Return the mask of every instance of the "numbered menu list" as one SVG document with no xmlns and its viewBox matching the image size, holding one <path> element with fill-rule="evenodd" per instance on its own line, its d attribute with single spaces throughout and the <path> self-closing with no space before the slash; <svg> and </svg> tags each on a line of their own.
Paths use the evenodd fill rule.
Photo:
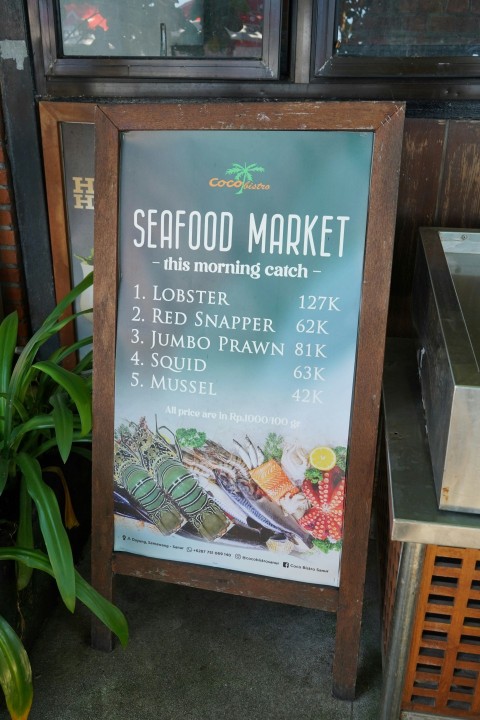
<svg viewBox="0 0 480 720">
<path fill-rule="evenodd" d="M 176 396 L 189 395 L 214 397 L 222 400 L 223 411 L 218 415 L 222 420 L 257 422 L 271 425 L 298 426 L 298 419 L 258 412 L 252 397 L 252 410 L 244 419 L 233 410 L 227 410 L 232 390 L 232 380 L 218 372 L 219 366 L 244 366 L 254 384 L 255 368 L 259 357 L 273 359 L 270 363 L 277 374 L 279 400 L 283 406 L 311 404 L 321 405 L 328 377 L 329 343 L 338 333 L 335 328 L 342 311 L 342 296 L 299 294 L 291 298 L 296 312 L 287 314 L 290 324 L 278 312 L 276 293 L 270 293 L 270 301 L 276 306 L 269 316 L 241 315 L 242 308 L 235 300 L 235 293 L 223 290 L 170 287 L 145 283 L 134 283 L 128 290 L 131 302 L 129 310 L 130 387 L 146 389 L 153 392 L 160 390 Z M 175 273 L 168 272 L 165 280 L 175 279 Z M 283 276 L 275 282 L 281 291 Z M 183 413 L 198 416 L 198 411 L 189 413 L 184 407 Z M 302 290 L 302 281 L 295 284 Z M 279 268 L 286 274 L 288 267 Z M 303 275 L 308 278 L 307 267 Z"/>
</svg>

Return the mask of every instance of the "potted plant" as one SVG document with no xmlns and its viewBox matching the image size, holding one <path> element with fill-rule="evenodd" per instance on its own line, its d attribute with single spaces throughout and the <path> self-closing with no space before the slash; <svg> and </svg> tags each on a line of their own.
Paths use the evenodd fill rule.
<svg viewBox="0 0 480 720">
<path fill-rule="evenodd" d="M 91 439 L 92 414 L 91 407 L 91 352 L 82 358 L 71 371 L 62 366 L 65 358 L 91 342 L 91 337 L 81 340 L 67 348 L 59 348 L 46 360 L 38 360 L 39 352 L 51 338 L 79 313 L 63 317 L 66 310 L 80 294 L 92 285 L 93 272 L 87 277 L 61 301 L 21 351 L 16 353 L 18 318 L 16 313 L 9 314 L 0 325 L 0 498 L 8 496 L 16 514 L 14 521 L 15 532 L 12 544 L 0 548 L 0 561 L 11 560 L 16 563 L 17 589 L 26 588 L 34 569 L 43 571 L 54 578 L 63 602 L 73 613 L 77 597 L 82 602 L 117 635 L 123 645 L 128 637 L 127 623 L 121 611 L 96 592 L 75 570 L 70 540 L 62 519 L 57 498 L 53 490 L 42 477 L 42 462 L 54 448 L 64 464 L 73 450 L 85 454 Z M 26 719 L 29 715 L 33 692 L 31 671 L 27 653 L 20 639 L 6 619 L 0 614 L 0 680 L 11 719 Z M 34 519 L 38 519 L 39 541 L 35 540 Z"/>
</svg>

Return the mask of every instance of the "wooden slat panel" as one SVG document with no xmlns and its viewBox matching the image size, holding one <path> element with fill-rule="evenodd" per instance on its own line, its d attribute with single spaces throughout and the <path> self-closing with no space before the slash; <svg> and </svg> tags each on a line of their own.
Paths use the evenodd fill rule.
<svg viewBox="0 0 480 720">
<path fill-rule="evenodd" d="M 443 667 L 444 659 L 443 657 L 437 657 L 422 655 L 421 652 L 421 648 L 419 648 L 418 665 L 427 665 L 433 668 L 437 668 L 441 669 Z"/>
<path fill-rule="evenodd" d="M 444 164 L 442 182 L 439 188 L 439 203 L 438 226 L 476 228 L 480 227 L 480 121 L 449 121 L 447 141 L 445 151 Z"/>
<path fill-rule="evenodd" d="M 472 592 L 471 585 L 479 555 L 477 550 L 428 546 L 425 559 L 415 625 L 412 640 L 402 703 L 402 710 L 421 711 L 425 709 L 424 698 L 431 698 L 434 702 L 434 712 L 443 716 L 465 718 L 478 718 L 480 710 L 479 676 L 480 666 L 480 656 L 479 629 L 473 626 L 464 626 L 465 618 L 470 616 L 468 605 Z M 445 570 L 450 575 L 457 575 L 458 583 L 454 590 L 455 610 L 451 616 L 451 622 L 446 624 L 430 622 L 427 612 L 433 605 L 427 601 L 429 594 L 433 589 L 437 594 L 438 586 L 432 586 L 432 576 Z M 442 649 L 443 659 L 422 654 L 422 648 Z M 431 630 L 440 630 L 445 637 L 444 642 L 428 638 Z M 464 670 L 469 671 L 469 676 L 463 677 Z M 429 682 L 431 687 L 421 687 Z M 468 636 L 473 639 L 469 643 Z"/>
<path fill-rule="evenodd" d="M 388 332 L 390 336 L 408 336 L 412 335 L 411 324 L 411 289 L 416 250 L 417 233 L 419 226 L 428 226 L 434 224 L 438 189 L 441 177 L 442 159 L 446 122 L 442 120 L 407 119 L 405 122 L 397 214 Z"/>
</svg>

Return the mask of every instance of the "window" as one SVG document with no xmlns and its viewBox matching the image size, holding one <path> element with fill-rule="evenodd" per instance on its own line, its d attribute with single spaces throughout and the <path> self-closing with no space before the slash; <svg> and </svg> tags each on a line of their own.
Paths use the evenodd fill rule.
<svg viewBox="0 0 480 720">
<path fill-rule="evenodd" d="M 57 13 L 60 21 L 62 53 L 63 57 L 98 57 L 159 58 L 166 57 L 198 58 L 247 58 L 262 59 L 264 27 L 264 0 L 154 0 L 142 2 L 135 0 L 95 0 L 91 2 L 69 2 L 57 0 Z"/>
<path fill-rule="evenodd" d="M 317 1 L 317 35 L 314 74 L 317 78 L 326 76 L 359 77 L 433 77 L 437 79 L 452 77 L 480 77 L 480 7 L 477 0 L 337 0 Z"/>
<path fill-rule="evenodd" d="M 336 10 L 336 23 L 335 52 L 336 56 L 413 57 L 464 56 L 478 57 L 480 46 L 479 26 L 480 22 L 480 6 L 476 12 L 470 0 L 396 0 L 392 2 L 385 0 L 338 0 Z"/>
</svg>

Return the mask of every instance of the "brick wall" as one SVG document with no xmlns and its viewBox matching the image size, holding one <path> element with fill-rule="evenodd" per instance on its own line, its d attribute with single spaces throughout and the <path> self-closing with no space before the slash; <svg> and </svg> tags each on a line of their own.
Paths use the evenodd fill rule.
<svg viewBox="0 0 480 720">
<path fill-rule="evenodd" d="M 19 334 L 18 341 L 20 345 L 25 344 L 29 336 L 29 328 L 26 293 L 23 279 L 21 255 L 16 222 L 13 192 L 7 154 L 6 140 L 1 105 L 0 106 L 0 289 L 4 315 L 17 310 L 19 317 Z"/>
<path fill-rule="evenodd" d="M 441 55 L 441 46 L 445 46 L 453 52 L 455 47 L 480 47 L 480 0 L 342 0 L 340 7 L 339 23 L 342 29 L 341 50 L 360 55 L 364 54 L 362 48 L 370 48 L 374 46 L 390 46 L 392 55 L 396 55 L 395 46 L 399 46 L 398 55 L 415 55 L 415 46 L 419 46 L 425 55 L 432 54 Z M 424 51 L 427 45 L 437 46 L 435 52 Z"/>
</svg>

